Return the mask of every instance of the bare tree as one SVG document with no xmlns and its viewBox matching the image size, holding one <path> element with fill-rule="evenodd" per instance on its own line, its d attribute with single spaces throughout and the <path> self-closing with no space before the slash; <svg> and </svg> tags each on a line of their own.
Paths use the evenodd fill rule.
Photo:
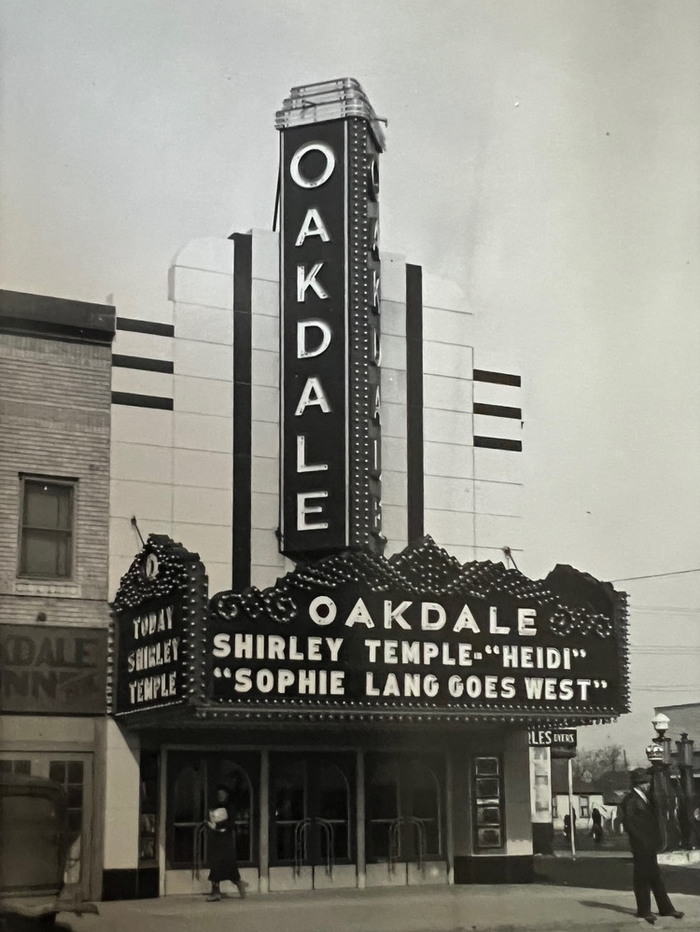
<svg viewBox="0 0 700 932">
<path fill-rule="evenodd" d="M 579 750 L 572 764 L 574 776 L 586 782 L 593 782 L 599 779 L 602 775 L 611 771 L 626 770 L 626 751 L 620 744 L 613 744 L 602 748 L 586 750 Z"/>
</svg>

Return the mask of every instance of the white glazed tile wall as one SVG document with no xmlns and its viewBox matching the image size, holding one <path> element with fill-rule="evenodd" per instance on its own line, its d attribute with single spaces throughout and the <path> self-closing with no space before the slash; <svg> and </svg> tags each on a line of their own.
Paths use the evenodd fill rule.
<svg viewBox="0 0 700 932">
<path fill-rule="evenodd" d="M 231 310 L 192 304 L 175 304 L 175 333 L 177 339 L 200 341 L 231 346 L 233 341 L 233 315 Z"/>
<path fill-rule="evenodd" d="M 173 392 L 173 374 L 114 366 L 112 370 L 111 388 L 112 392 L 123 392 L 141 394 L 172 398 Z"/>
</svg>

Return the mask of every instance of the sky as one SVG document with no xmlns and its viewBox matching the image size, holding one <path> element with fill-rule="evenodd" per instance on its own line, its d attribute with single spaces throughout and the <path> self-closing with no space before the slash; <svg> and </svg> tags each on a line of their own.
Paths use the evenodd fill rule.
<svg viewBox="0 0 700 932">
<path fill-rule="evenodd" d="M 273 117 L 292 85 L 341 76 L 359 78 L 387 127 L 388 150 L 382 158 L 382 240 L 384 247 L 459 283 L 476 321 L 477 364 L 516 359 L 523 377 L 526 485 L 522 571 L 537 578 L 562 562 L 611 580 L 700 568 L 697 527 L 700 510 L 700 171 L 700 3 L 688 0 L 295 0 L 3 0 L 0 4 L 0 288 L 116 304 L 121 315 L 167 318 L 167 269 L 178 250 L 191 239 L 272 225 L 278 149 Z M 587 741 L 614 740 L 641 747 L 655 704 L 700 700 L 700 578 L 700 572 L 624 582 L 633 607 L 632 643 L 640 647 L 633 672 L 647 698 L 617 727 L 587 731 Z"/>
</svg>

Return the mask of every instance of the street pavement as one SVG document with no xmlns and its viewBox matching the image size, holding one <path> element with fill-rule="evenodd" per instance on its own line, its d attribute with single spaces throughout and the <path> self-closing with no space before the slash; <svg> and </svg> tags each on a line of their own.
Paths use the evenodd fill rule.
<svg viewBox="0 0 700 932">
<path fill-rule="evenodd" d="M 183 896 L 149 900 L 99 903 L 100 916 L 60 917 L 58 928 L 69 932 L 536 932 L 623 932 L 650 927 L 635 918 L 632 891 L 536 884 L 530 885 L 471 885 L 444 887 L 375 888 L 364 890 L 249 895 L 244 901 L 235 896 L 211 904 L 202 896 Z M 673 929 L 679 932 L 700 932 L 700 895 L 675 894 L 674 905 L 687 914 L 682 921 L 660 917 L 654 928 L 664 930 Z"/>
<path fill-rule="evenodd" d="M 631 855 L 599 851 L 594 854 L 591 852 L 572 860 L 570 856 L 535 857 L 535 881 L 541 883 L 596 888 L 600 890 L 632 890 L 632 862 Z M 663 878 L 669 893 L 700 894 L 700 862 L 684 866 L 663 865 L 661 869 Z"/>
</svg>

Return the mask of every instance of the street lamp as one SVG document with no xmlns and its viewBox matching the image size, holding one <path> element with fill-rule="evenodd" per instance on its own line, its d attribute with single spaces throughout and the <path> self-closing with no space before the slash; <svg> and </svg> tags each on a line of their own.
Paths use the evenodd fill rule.
<svg viewBox="0 0 700 932">
<path fill-rule="evenodd" d="M 656 734 L 651 743 L 645 750 L 647 757 L 652 763 L 661 760 L 666 764 L 670 764 L 670 739 L 666 737 L 666 733 L 670 725 L 670 719 L 664 713 L 657 713 L 651 722 Z"/>
<path fill-rule="evenodd" d="M 670 719 L 664 713 L 657 713 L 651 722 L 656 734 L 644 751 L 652 767 L 652 793 L 657 811 L 662 851 L 672 848 L 677 840 L 678 831 L 675 814 L 674 795 L 670 779 L 670 740 L 666 735 L 670 725 Z"/>
<path fill-rule="evenodd" d="M 681 827 L 684 847 L 691 849 L 695 847 L 696 841 L 696 830 L 694 822 L 695 800 L 693 768 L 694 741 L 688 738 L 687 733 L 683 732 L 680 741 L 676 742 L 678 757 L 678 765 L 680 773 L 681 801 Z"/>
<path fill-rule="evenodd" d="M 652 722 L 651 722 L 659 738 L 663 738 L 670 725 L 670 719 L 663 713 L 657 713 Z"/>
</svg>

